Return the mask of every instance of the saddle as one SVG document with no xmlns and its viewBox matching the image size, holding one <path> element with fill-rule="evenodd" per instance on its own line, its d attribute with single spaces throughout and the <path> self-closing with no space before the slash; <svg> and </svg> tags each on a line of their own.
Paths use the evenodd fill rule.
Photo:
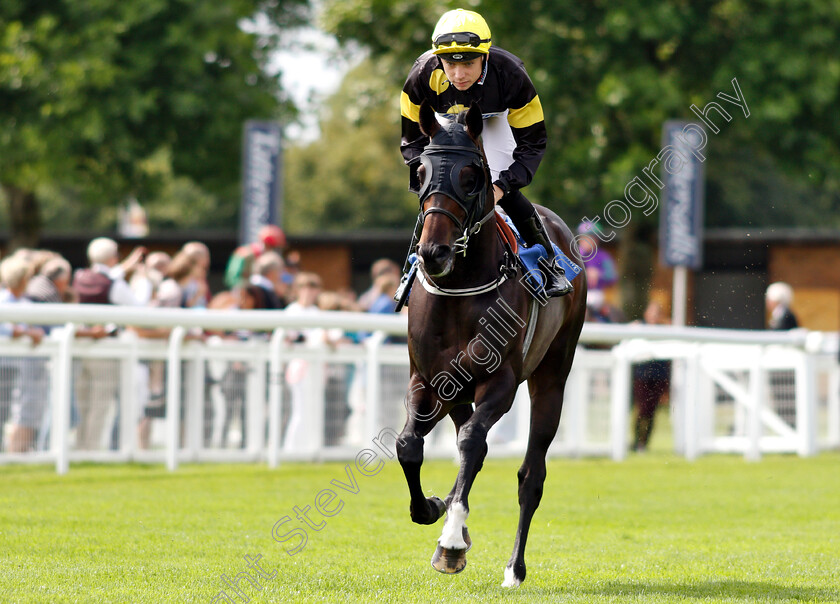
<svg viewBox="0 0 840 604">
<path fill-rule="evenodd" d="M 495 217 L 497 229 L 497 232 L 503 243 L 506 243 L 510 248 L 514 254 L 518 254 L 518 242 L 517 237 L 510 225 L 506 222 L 504 217 L 499 212 L 495 212 Z"/>
<path fill-rule="evenodd" d="M 530 283 L 532 293 L 543 291 L 542 274 L 538 262 L 539 258 L 548 256 L 542 245 L 538 244 L 528 247 L 508 216 L 496 210 L 497 233 L 505 245 L 509 246 L 523 274 Z M 567 277 L 570 281 L 574 280 L 583 269 L 572 261 L 553 243 L 557 260 L 565 270 Z"/>
</svg>

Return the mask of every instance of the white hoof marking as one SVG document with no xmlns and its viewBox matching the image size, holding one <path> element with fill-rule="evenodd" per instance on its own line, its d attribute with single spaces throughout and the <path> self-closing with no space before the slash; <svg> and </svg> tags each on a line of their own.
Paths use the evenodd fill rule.
<svg viewBox="0 0 840 604">
<path fill-rule="evenodd" d="M 506 567 L 504 571 L 504 580 L 501 587 L 517 587 L 521 585 L 521 580 L 517 579 L 515 576 L 513 567 Z"/>
<path fill-rule="evenodd" d="M 466 522 L 468 512 L 460 502 L 452 503 L 447 511 L 447 517 L 442 532 L 441 536 L 438 542 L 441 547 L 448 549 L 466 549 L 467 545 L 463 537 L 463 528 Z"/>
</svg>

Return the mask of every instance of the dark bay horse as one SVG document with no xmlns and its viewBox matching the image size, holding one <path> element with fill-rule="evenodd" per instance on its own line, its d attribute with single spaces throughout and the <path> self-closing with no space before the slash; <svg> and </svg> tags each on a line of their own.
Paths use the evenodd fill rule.
<svg viewBox="0 0 840 604">
<path fill-rule="evenodd" d="M 586 284 L 583 271 L 574 281 L 575 291 L 567 296 L 537 301 L 506 261 L 505 247 L 496 232 L 492 186 L 480 139 L 483 124 L 480 109 L 475 105 L 445 127 L 438 122 L 431 107 L 423 103 L 420 110 L 420 128 L 431 140 L 423 154 L 418 172 L 423 229 L 418 247 L 418 276 L 409 300 L 408 335 L 411 374 L 407 398 L 408 417 L 396 448 L 410 491 L 410 516 L 416 524 L 433 524 L 446 513 L 447 517 L 431 565 L 440 572 L 452 574 L 463 570 L 471 541 L 466 526 L 469 492 L 487 454 L 487 431 L 511 408 L 518 385 L 528 379 L 531 402 L 531 417 L 527 452 L 518 473 L 520 514 L 513 552 L 504 572 L 504 586 L 519 586 L 526 576 L 524 553 L 531 520 L 541 498 L 546 473 L 545 456 L 558 428 L 565 388 L 585 314 Z M 420 478 L 425 436 L 448 414 L 456 426 L 460 466 L 454 486 L 444 501 L 424 494 Z M 571 249 L 572 233 L 554 213 L 537 206 L 551 236 L 565 254 L 582 267 L 578 252 Z"/>
</svg>

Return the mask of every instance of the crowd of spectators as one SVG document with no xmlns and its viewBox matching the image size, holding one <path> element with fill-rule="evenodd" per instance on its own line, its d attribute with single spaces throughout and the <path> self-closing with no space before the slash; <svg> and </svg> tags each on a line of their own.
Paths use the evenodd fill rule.
<svg viewBox="0 0 840 604">
<path fill-rule="evenodd" d="M 19 249 L 0 261 L 0 304 L 67 303 L 117 305 L 154 308 L 278 310 L 299 314 L 318 310 L 372 312 L 393 312 L 392 296 L 400 277 L 399 268 L 392 260 L 382 259 L 371 266 L 371 289 L 359 299 L 352 290 L 325 288 L 319 275 L 299 270 L 299 255 L 285 250 L 286 238 L 277 226 L 267 226 L 260 231 L 258 241 L 237 248 L 227 262 L 224 291 L 212 292 L 208 284 L 211 256 L 207 245 L 197 241 L 188 242 L 173 255 L 139 246 L 121 260 L 117 242 L 104 236 L 91 240 L 87 248 L 88 265 L 75 269 L 59 254 L 46 250 Z M 48 356 L 17 357 L 0 355 L 0 451 L 20 453 L 43 447 L 49 424 Z M 76 449 L 91 450 L 117 446 L 120 410 L 120 362 L 115 358 L 82 357 L 73 364 L 72 417 Z M 207 362 L 208 385 L 215 385 L 225 399 L 221 446 L 227 446 L 233 422 L 240 421 L 238 447 L 245 444 L 244 412 L 246 381 L 250 368 L 243 362 Z M 165 417 L 165 388 L 166 370 L 164 361 L 151 360 L 139 362 L 134 371 L 136 391 L 142 407 L 138 420 L 137 437 L 140 448 L 149 448 L 153 419 Z M 292 408 L 286 427 L 286 446 L 294 448 L 301 437 L 296 427 L 303 416 L 304 394 L 297 385 L 304 383 L 309 363 L 292 361 L 285 372 Z M 341 330 L 310 329 L 288 334 L 289 343 L 336 346 L 361 340 L 366 334 L 345 333 Z M 77 327 L 76 338 L 89 340 L 107 338 L 128 330 L 140 338 L 167 339 L 171 329 L 91 325 Z M 27 338 L 35 350 L 53 327 L 0 321 L 0 338 Z M 187 339 L 248 339 L 253 333 L 188 331 Z M 348 416 L 348 405 L 339 394 L 328 401 L 337 417 Z M 327 382 L 347 384 L 350 375 L 328 375 Z M 333 442 L 340 437 L 340 427 L 327 426 Z M 205 442 L 211 438 L 211 430 L 205 427 Z M 208 401 L 205 412 L 213 413 Z"/>
<path fill-rule="evenodd" d="M 66 303 L 119 305 L 154 308 L 280 310 L 292 314 L 305 314 L 321 310 L 393 313 L 395 306 L 393 298 L 401 276 L 400 268 L 392 259 L 379 259 L 370 266 L 370 287 L 357 297 L 352 290 L 326 287 L 319 275 L 300 270 L 298 254 L 286 250 L 286 237 L 277 226 L 263 227 L 257 241 L 237 248 L 227 261 L 223 291 L 213 293 L 208 283 L 211 257 L 209 247 L 198 241 L 187 242 L 174 255 L 138 246 L 120 260 L 117 242 L 104 236 L 92 240 L 87 247 L 88 265 L 74 270 L 66 259 L 51 251 L 20 249 L 0 261 L 0 304 Z M 47 357 L 13 357 L 0 355 L 0 451 L 22 452 L 43 446 L 49 419 L 49 371 Z M 112 358 L 81 357 L 74 365 L 72 398 L 76 448 L 86 450 L 117 446 L 120 408 L 120 361 Z M 284 429 L 284 448 L 290 452 L 305 447 L 305 411 L 313 370 L 325 384 L 327 415 L 325 430 L 327 444 L 339 442 L 352 405 L 347 396 L 357 378 L 353 367 L 327 366 L 323 379 L 309 361 L 297 359 L 287 363 L 283 377 L 290 404 Z M 626 322 L 622 312 L 609 302 L 605 291 L 618 281 L 615 261 L 606 250 L 586 247 L 590 237 L 597 242 L 598 225 L 586 221 L 576 228 L 589 287 L 587 320 L 594 322 Z M 224 399 L 220 446 L 229 446 L 234 422 L 240 425 L 235 446 L 245 447 L 245 395 L 250 368 L 246 362 L 208 362 L 205 414 L 213 414 L 209 391 L 213 385 Z M 657 407 L 667 396 L 670 368 L 668 362 L 652 362 L 634 367 L 634 398 L 637 411 L 634 450 L 645 451 Z M 165 417 L 165 363 L 161 360 L 141 361 L 134 370 L 135 386 L 141 405 L 137 437 L 140 448 L 149 448 L 153 419 Z M 773 283 L 766 295 L 770 329 L 790 329 L 798 324 L 791 310 L 792 290 L 787 284 Z M 287 333 L 290 344 L 334 347 L 363 340 L 368 334 L 332 329 L 309 329 Z M 0 338 L 27 338 L 35 349 L 54 326 L 17 324 L 0 320 Z M 77 326 L 76 338 L 90 340 L 107 338 L 120 333 L 116 325 Z M 188 339 L 217 338 L 239 340 L 255 337 L 251 332 L 209 332 L 195 329 L 187 334 Z M 171 329 L 128 327 L 138 338 L 167 339 Z M 667 323 L 661 306 L 652 301 L 642 322 Z M 205 443 L 212 439 L 211 428 L 204 426 Z"/>
</svg>

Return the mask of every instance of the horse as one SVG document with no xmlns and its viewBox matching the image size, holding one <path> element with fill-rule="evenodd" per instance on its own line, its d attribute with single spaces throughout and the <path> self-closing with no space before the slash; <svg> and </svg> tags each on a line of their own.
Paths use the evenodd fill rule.
<svg viewBox="0 0 840 604">
<path fill-rule="evenodd" d="M 539 504 L 546 475 L 546 454 L 558 428 L 566 382 L 586 312 L 586 275 L 581 271 L 573 292 L 560 298 L 537 299 L 512 267 L 511 250 L 496 233 L 493 188 L 480 137 L 483 126 L 481 111 L 475 103 L 449 124 L 441 125 L 426 102 L 420 105 L 420 129 L 430 139 L 417 168 L 422 229 L 417 249 L 417 279 L 408 301 L 408 339 L 410 374 L 406 404 L 408 417 L 395 447 L 410 493 L 410 518 L 417 524 L 432 524 L 447 514 L 431 563 L 437 571 L 451 575 L 463 571 L 472 542 L 465 524 L 469 513 L 468 495 L 487 455 L 487 432 L 511 407 L 519 384 L 527 379 L 532 404 L 527 450 L 518 474 L 519 520 L 512 554 L 505 568 L 503 586 L 516 588 L 526 577 L 524 554 L 531 520 Z M 420 477 L 425 437 L 447 414 L 455 424 L 460 463 L 455 484 L 445 500 L 424 495 Z M 566 256 L 582 266 L 578 251 L 572 249 L 573 235 L 563 221 L 544 207 L 536 206 L 551 236 Z"/>
</svg>

